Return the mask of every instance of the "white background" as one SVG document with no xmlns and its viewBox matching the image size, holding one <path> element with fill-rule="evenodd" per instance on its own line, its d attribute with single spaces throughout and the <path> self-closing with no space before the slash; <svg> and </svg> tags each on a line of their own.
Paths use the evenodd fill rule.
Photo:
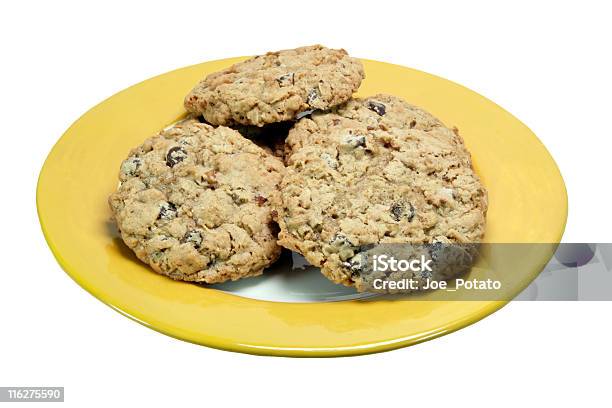
<svg viewBox="0 0 612 408">
<path fill-rule="evenodd" d="M 78 407 L 120 404 L 231 406 L 428 406 L 610 406 L 611 324 L 612 303 L 514 303 L 476 324 L 451 335 L 413 347 L 371 356 L 336 359 L 297 359 L 260 357 L 217 351 L 168 338 L 120 316 L 77 286 L 57 265 L 42 237 L 35 212 L 35 183 L 44 158 L 62 132 L 87 109 L 129 85 L 169 70 L 207 60 L 250 54 L 320 42 L 331 47 L 343 47 L 356 56 L 387 61 L 424 70 L 461 83 L 492 99 L 525 122 L 543 141 L 561 168 L 569 193 L 569 218 L 564 241 L 610 242 L 611 183 L 609 178 L 611 157 L 611 13 L 602 2 L 475 2 L 342 2 L 338 1 L 278 2 L 197 1 L 133 4 L 109 1 L 94 3 L 7 1 L 0 4 L 0 110 L 3 121 L 0 165 L 3 185 L 1 205 L 0 356 L 0 385 L 65 385 L 67 405 Z"/>
</svg>

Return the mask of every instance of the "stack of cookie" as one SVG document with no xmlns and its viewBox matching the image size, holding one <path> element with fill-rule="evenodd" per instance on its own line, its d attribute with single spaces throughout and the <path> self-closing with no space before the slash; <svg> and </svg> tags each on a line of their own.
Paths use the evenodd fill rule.
<svg viewBox="0 0 612 408">
<path fill-rule="evenodd" d="M 449 129 L 433 116 L 395 96 L 378 95 L 363 99 L 351 97 L 365 76 L 361 62 L 348 56 L 345 51 L 311 46 L 260 55 L 205 77 L 185 98 L 185 107 L 192 116 L 159 133 L 131 151 L 120 170 L 120 188 L 110 196 L 110 205 L 124 242 L 157 272 L 179 280 L 213 283 L 259 275 L 279 257 L 282 247 L 298 252 L 332 281 L 363 290 L 358 261 L 360 248 L 383 243 L 477 243 L 483 238 L 487 205 L 486 192 L 472 168 L 470 156 L 456 130 Z"/>
</svg>

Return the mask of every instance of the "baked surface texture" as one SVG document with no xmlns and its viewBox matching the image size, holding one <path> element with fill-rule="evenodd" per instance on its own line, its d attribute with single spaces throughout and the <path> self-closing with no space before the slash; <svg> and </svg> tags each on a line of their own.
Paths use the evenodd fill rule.
<svg viewBox="0 0 612 408">
<path fill-rule="evenodd" d="M 123 240 L 139 259 L 148 264 L 157 272 L 178 280 L 215 283 L 258 275 L 279 257 L 281 249 L 277 244 L 278 227 L 272 218 L 271 197 L 276 194 L 285 168 L 278 159 L 241 136 L 237 131 L 224 127 L 213 128 L 194 119 L 189 119 L 163 131 L 132 150 L 120 169 L 120 187 L 109 197 L 109 203 Z"/>
<path fill-rule="evenodd" d="M 279 244 L 300 253 L 332 281 L 365 290 L 356 264 L 360 253 L 370 245 L 401 243 L 421 244 L 438 243 L 478 243 L 483 239 L 487 206 L 487 193 L 473 169 L 470 155 L 456 129 L 452 130 L 430 114 L 394 96 L 378 95 L 365 99 L 354 99 L 328 112 L 315 112 L 309 117 L 302 118 L 291 130 L 286 141 L 285 157 L 287 168 L 275 206 L 277 219 L 280 226 Z"/>
<path fill-rule="evenodd" d="M 359 60 L 349 57 L 346 51 L 331 49 L 317 45 L 268 53 L 246 60 L 221 71 L 209 75 L 195 86 L 185 99 L 185 107 L 189 112 L 202 114 L 206 121 L 215 125 L 233 125 L 238 124 L 260 126 L 267 124 L 295 119 L 300 112 L 315 109 L 324 110 L 347 101 L 357 89 L 365 76 L 363 66 Z"/>
</svg>

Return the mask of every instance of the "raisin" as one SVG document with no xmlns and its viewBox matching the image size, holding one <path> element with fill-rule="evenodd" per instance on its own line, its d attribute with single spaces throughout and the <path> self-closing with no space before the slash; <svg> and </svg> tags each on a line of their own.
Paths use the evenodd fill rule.
<svg viewBox="0 0 612 408">
<path fill-rule="evenodd" d="M 262 206 L 267 202 L 267 198 L 264 197 L 260 195 L 256 195 L 255 197 L 255 201 L 257 204 L 257 205 L 261 207 Z"/>
<path fill-rule="evenodd" d="M 159 213 L 157 219 L 161 219 L 168 220 L 175 218 L 177 214 L 177 209 L 176 207 L 173 203 L 167 202 L 161 204 Z"/>
<path fill-rule="evenodd" d="M 308 92 L 307 99 L 307 104 L 312 106 L 312 105 L 319 97 L 319 92 L 315 87 Z"/>
<path fill-rule="evenodd" d="M 404 209 L 402 205 L 398 203 L 395 203 L 391 206 L 390 210 L 393 217 L 396 221 L 399 221 L 403 213 Z"/>
<path fill-rule="evenodd" d="M 122 173 L 127 176 L 135 176 L 137 173 L 142 164 L 142 159 L 134 156 L 132 156 L 124 161 L 121 166 L 121 173 Z"/>
<path fill-rule="evenodd" d="M 283 75 L 276 79 L 280 87 L 288 86 L 290 85 L 294 85 L 295 81 L 294 80 L 294 73 L 288 73 Z"/>
<path fill-rule="evenodd" d="M 359 252 L 351 258 L 344 262 L 343 261 L 343 266 L 348 269 L 351 273 L 350 278 L 354 281 L 361 277 L 364 274 L 368 272 L 368 256 L 363 253 L 364 252 Z"/>
<path fill-rule="evenodd" d="M 378 102 L 372 101 L 368 101 L 368 109 L 369 109 L 375 112 L 380 116 L 381 116 L 385 115 L 386 111 L 386 106 L 383 104 Z"/>
<path fill-rule="evenodd" d="M 391 204 L 390 211 L 394 219 L 399 222 L 403 215 L 407 218 L 408 222 L 412 221 L 414 217 L 416 212 L 414 206 L 410 203 L 407 204 L 408 209 L 402 202 Z"/>
<path fill-rule="evenodd" d="M 184 236 L 181 241 L 181 242 L 186 243 L 192 243 L 195 249 L 199 249 L 202 243 L 203 238 L 200 232 L 196 230 L 189 230 Z"/>
<path fill-rule="evenodd" d="M 170 148 L 166 156 L 166 164 L 167 166 L 172 168 L 174 166 L 178 163 L 182 161 L 187 157 L 187 153 L 182 147 L 178 146 L 173 146 L 175 147 Z"/>
<path fill-rule="evenodd" d="M 352 278 L 354 274 L 358 275 L 361 270 L 362 270 L 364 265 L 362 263 L 358 256 L 354 256 L 354 257 L 343 263 L 344 266 L 351 270 L 352 274 Z"/>
<path fill-rule="evenodd" d="M 351 247 L 352 245 L 347 236 L 341 233 L 337 233 L 329 242 L 330 245 L 338 247 L 348 246 Z"/>
<path fill-rule="evenodd" d="M 414 207 L 411 203 L 407 203 L 409 204 L 409 211 L 407 215 L 407 219 L 409 223 L 410 222 L 414 219 L 415 214 L 416 216 L 416 211 Z"/>
</svg>

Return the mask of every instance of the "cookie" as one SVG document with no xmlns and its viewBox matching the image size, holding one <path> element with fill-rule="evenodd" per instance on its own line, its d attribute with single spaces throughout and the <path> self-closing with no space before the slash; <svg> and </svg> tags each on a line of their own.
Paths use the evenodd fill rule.
<svg viewBox="0 0 612 408">
<path fill-rule="evenodd" d="M 365 75 L 362 64 L 359 60 L 349 57 L 345 50 L 329 49 L 319 45 L 267 53 L 236 64 L 222 71 L 211 74 L 194 87 L 185 99 L 185 107 L 189 112 L 202 114 L 209 123 L 216 125 L 231 125 L 238 124 L 260 126 L 270 123 L 292 120 L 301 112 L 313 109 L 327 109 L 347 101 L 359 86 Z"/>
<path fill-rule="evenodd" d="M 161 132 L 130 152 L 129 156 L 120 166 L 120 187 L 109 198 L 110 206 L 123 240 L 139 259 L 148 264 L 157 272 L 178 280 L 215 283 L 258 275 L 279 257 L 281 249 L 277 244 L 278 227 L 272 218 L 271 196 L 276 194 L 285 167 L 279 160 L 240 135 L 237 131 L 224 127 L 215 128 L 191 118 Z"/>
<path fill-rule="evenodd" d="M 456 130 L 451 130 L 430 114 L 396 97 L 385 95 L 377 95 L 366 99 L 354 99 L 328 112 L 317 112 L 300 120 L 290 131 L 286 141 L 286 172 L 276 206 L 276 216 L 281 229 L 279 236 L 280 245 L 302 254 L 313 265 L 321 268 L 322 273 L 334 282 L 364 290 L 364 282 L 355 268 L 360 252 L 374 244 L 410 243 L 414 244 L 441 243 L 477 243 L 483 238 L 487 205 L 487 193 L 473 169 L 470 156 Z"/>
</svg>

